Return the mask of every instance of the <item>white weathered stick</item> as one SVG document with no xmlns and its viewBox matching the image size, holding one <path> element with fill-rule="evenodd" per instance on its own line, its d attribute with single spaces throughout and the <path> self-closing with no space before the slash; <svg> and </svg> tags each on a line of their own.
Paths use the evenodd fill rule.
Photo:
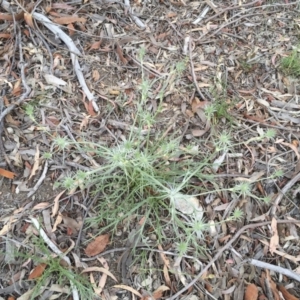
<svg viewBox="0 0 300 300">
<path fill-rule="evenodd" d="M 138 26 L 142 29 L 145 29 L 146 27 L 146 25 L 135 15 L 133 13 L 132 9 L 130 5 L 130 1 L 128 0 L 124 0 L 124 4 L 128 11 L 130 16 L 136 24 Z"/>
<path fill-rule="evenodd" d="M 32 196 L 38 189 L 40 185 L 41 185 L 44 180 L 45 179 L 48 168 L 48 162 L 46 159 L 42 175 L 41 176 L 38 181 L 32 189 L 27 195 L 28 198 Z"/>
<path fill-rule="evenodd" d="M 41 14 L 33 12 L 32 17 L 39 21 L 57 36 L 66 44 L 70 51 L 72 60 L 73 66 L 79 82 L 83 90 L 89 101 L 91 101 L 94 109 L 97 113 L 100 110 L 95 102 L 95 98 L 93 94 L 92 94 L 87 86 L 82 72 L 78 61 L 78 55 L 81 56 L 81 54 L 71 38 L 66 34 L 55 24 L 48 19 L 48 18 Z"/>
<path fill-rule="evenodd" d="M 285 268 L 260 261 L 254 259 L 250 259 L 249 262 L 251 264 L 257 267 L 263 268 L 274 271 L 281 274 L 285 275 L 291 278 L 300 282 L 300 275 L 299 275 L 294 272 L 290 270 Z"/>
<path fill-rule="evenodd" d="M 197 24 L 203 19 L 210 9 L 209 5 L 208 7 L 207 5 L 202 12 L 196 20 L 191 23 L 195 25 Z"/>
</svg>

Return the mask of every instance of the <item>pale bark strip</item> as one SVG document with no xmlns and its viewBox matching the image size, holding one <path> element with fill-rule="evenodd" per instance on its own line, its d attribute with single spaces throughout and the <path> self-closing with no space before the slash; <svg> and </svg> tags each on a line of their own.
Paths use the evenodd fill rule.
<svg viewBox="0 0 300 300">
<path fill-rule="evenodd" d="M 249 263 L 257 267 L 274 271 L 280 274 L 286 275 L 286 276 L 291 278 L 299 282 L 300 282 L 300 275 L 299 275 L 291 270 L 279 266 L 273 265 L 268 263 L 253 259 L 251 259 L 250 258 Z"/>
</svg>

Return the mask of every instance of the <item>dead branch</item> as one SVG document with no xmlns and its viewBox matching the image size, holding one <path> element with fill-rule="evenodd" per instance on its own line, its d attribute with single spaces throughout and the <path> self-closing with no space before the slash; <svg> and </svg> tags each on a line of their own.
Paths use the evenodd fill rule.
<svg viewBox="0 0 300 300">
<path fill-rule="evenodd" d="M 95 101 L 95 97 L 94 96 L 90 91 L 86 84 L 81 68 L 78 61 L 78 56 L 82 56 L 79 50 L 76 46 L 71 38 L 66 34 L 56 25 L 48 19 L 48 18 L 41 14 L 33 12 L 32 17 L 41 22 L 46 27 L 62 40 L 67 46 L 69 48 L 73 66 L 79 82 L 83 90 L 89 101 L 91 101 L 94 109 L 98 113 L 99 109 Z"/>
</svg>

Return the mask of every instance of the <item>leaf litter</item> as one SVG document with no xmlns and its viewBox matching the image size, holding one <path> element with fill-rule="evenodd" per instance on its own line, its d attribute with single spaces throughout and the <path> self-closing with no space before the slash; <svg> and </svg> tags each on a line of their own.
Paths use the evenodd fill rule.
<svg viewBox="0 0 300 300">
<path fill-rule="evenodd" d="M 24 5 L 26 13 L 15 4 L 2 1 L 1 8 L 0 54 L 2 63 L 0 80 L 3 91 L 0 101 L 0 174 L 2 187 L 0 196 L 2 253 L 18 246 L 25 259 L 1 255 L 5 276 L 1 276 L 0 295 L 13 295 L 19 299 L 31 299 L 36 281 L 47 269 L 46 263 L 29 264 L 26 270 L 22 267 L 34 247 L 32 236 L 40 236 L 52 253 L 65 259 L 68 266 L 75 267 L 70 254 L 78 255 L 78 272 L 89 272 L 89 281 L 95 283 L 94 292 L 108 299 L 116 299 L 120 291 L 145 299 L 179 299 L 184 295 L 192 299 L 300 299 L 297 264 L 299 260 L 298 231 L 299 210 L 298 195 L 299 129 L 299 79 L 290 77 L 280 71 L 280 62 L 297 46 L 297 1 L 256 1 L 241 3 L 230 1 L 215 3 L 210 1 L 155 3 L 127 2 L 123 5 L 111 2 L 102 7 L 92 1 L 84 4 L 55 2 L 49 4 Z M 196 147 L 198 156 L 187 156 L 182 152 L 168 160 L 174 162 L 193 157 L 195 165 L 200 162 L 203 154 L 212 152 L 215 144 L 220 145 L 224 128 L 230 133 L 232 147 L 216 154 L 205 169 L 207 179 L 191 178 L 194 186 L 204 186 L 210 195 L 192 196 L 193 192 L 176 194 L 174 206 L 182 221 L 195 229 L 195 220 L 209 225 L 198 237 L 200 245 L 207 250 L 201 255 L 191 247 L 181 252 L 176 244 L 176 233 L 166 226 L 164 233 L 173 236 L 167 244 L 160 245 L 154 228 L 137 225 L 140 216 L 132 216 L 129 223 L 116 230 L 113 235 L 99 233 L 104 223 L 87 229 L 85 220 L 98 213 L 92 205 L 90 190 L 74 190 L 69 194 L 52 188 L 55 182 L 79 170 L 90 170 L 103 163 L 92 150 L 74 153 L 74 145 L 55 146 L 54 139 L 62 135 L 74 141 L 95 142 L 113 146 L 127 137 L 133 125 L 141 78 L 146 75 L 154 83 L 148 87 L 147 110 L 156 112 L 158 105 L 164 103 L 157 115 L 155 128 L 164 138 L 171 135 L 180 139 L 181 148 Z M 30 281 L 15 291 L 12 279 L 23 269 Z M 147 240 L 126 242 L 132 230 L 145 229 Z M 69 281 L 69 292 L 61 287 L 49 291 L 53 296 L 70 292 L 75 300 L 79 293 Z M 130 276 L 122 284 L 118 266 L 119 252 L 123 253 L 122 266 Z M 142 262 L 141 255 L 128 254 L 128 245 L 144 255 L 146 264 Z M 37 229 L 28 225 L 29 216 L 37 216 L 45 211 L 42 219 L 31 219 Z M 58 277 L 54 272 L 46 285 L 53 286 Z M 145 51 L 142 64 L 138 53 L 141 46 Z M 52 23 L 45 24 L 44 11 Z M 148 269 L 142 278 L 140 272 L 147 265 Z M 62 40 L 56 37 L 62 35 L 58 28 L 67 36 Z M 46 157 L 50 152 L 52 156 L 49 165 Z M 39 297 L 45 298 L 46 292 L 41 290 Z M 236 219 L 227 220 L 235 213 Z M 120 282 L 117 286 L 111 278 Z M 83 260 L 85 255 L 92 260 Z M 42 226 L 46 232 L 40 234 Z M 160 218 L 166 218 L 162 211 Z"/>
</svg>

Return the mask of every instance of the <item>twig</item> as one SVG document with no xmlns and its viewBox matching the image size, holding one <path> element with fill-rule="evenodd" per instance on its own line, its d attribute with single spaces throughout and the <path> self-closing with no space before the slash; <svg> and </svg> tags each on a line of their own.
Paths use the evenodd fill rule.
<svg viewBox="0 0 300 300">
<path fill-rule="evenodd" d="M 253 228 L 265 226 L 271 224 L 271 222 L 260 222 L 262 223 L 249 224 L 244 226 L 239 230 L 236 233 L 229 242 L 219 249 L 215 255 L 212 259 L 198 275 L 188 284 L 182 289 L 178 292 L 169 298 L 165 299 L 168 300 L 173 300 L 178 299 L 179 296 L 184 292 L 194 285 L 208 270 L 218 259 L 223 253 L 226 250 L 232 245 L 234 241 L 238 239 L 238 238 L 245 230 L 249 229 L 253 229 Z M 300 221 L 296 220 L 277 220 L 277 223 L 295 223 L 299 222 L 300 224 Z"/>
<path fill-rule="evenodd" d="M 202 100 L 205 100 L 205 98 L 200 89 L 198 85 L 195 73 L 194 68 L 192 57 L 192 40 L 190 37 L 189 42 L 189 55 L 191 68 L 191 72 L 195 87 L 199 95 L 201 96 Z"/>
<path fill-rule="evenodd" d="M 197 24 L 204 18 L 210 9 L 209 5 L 208 7 L 207 5 L 203 10 L 202 12 L 196 20 L 191 23 L 195 25 Z"/>
<path fill-rule="evenodd" d="M 300 282 L 300 275 L 299 275 L 292 271 L 288 269 L 284 268 L 264 262 L 253 259 L 249 259 L 248 262 L 253 265 L 257 267 L 268 269 L 276 272 L 287 276 L 291 278 Z"/>
<path fill-rule="evenodd" d="M 136 25 L 142 29 L 145 29 L 146 27 L 146 26 L 137 16 L 133 14 L 132 9 L 130 5 L 130 1 L 128 0 L 124 0 L 124 4 L 125 8 L 128 12 L 130 16 L 136 24 Z"/>
<path fill-rule="evenodd" d="M 281 190 L 276 198 L 270 211 L 270 216 L 274 216 L 276 212 L 276 210 L 279 204 L 283 197 L 287 192 L 296 182 L 300 180 L 300 172 L 294 176 Z"/>
<path fill-rule="evenodd" d="M 45 163 L 44 167 L 43 172 L 41 175 L 41 176 L 35 185 L 32 189 L 27 195 L 28 198 L 32 196 L 37 190 L 42 183 L 46 176 L 46 175 L 48 168 L 48 160 L 46 160 Z"/>
<path fill-rule="evenodd" d="M 36 24 L 36 19 L 35 21 L 34 19 L 35 23 L 37 29 L 34 32 L 34 33 L 40 40 L 44 45 L 47 50 L 49 54 L 50 60 L 50 74 L 53 74 L 54 64 L 54 62 L 51 50 L 48 43 L 46 41 L 43 37 L 41 33 L 39 32 L 40 30 Z"/>
<path fill-rule="evenodd" d="M 43 23 L 44 27 L 45 26 L 62 40 L 67 46 L 70 51 L 70 55 L 72 60 L 73 66 L 79 82 L 83 90 L 89 101 L 91 101 L 94 109 L 97 113 L 100 110 L 95 102 L 95 98 L 93 94 L 92 94 L 87 86 L 80 66 L 78 60 L 78 56 L 82 56 L 79 50 L 76 46 L 71 38 L 61 30 L 58 26 L 51 22 L 48 18 L 41 14 L 37 13 L 33 13 L 32 16 L 37 20 Z"/>
<path fill-rule="evenodd" d="M 52 251 L 60 257 L 70 266 L 71 266 L 71 263 L 69 257 L 68 257 L 58 249 L 56 245 L 50 240 L 45 232 L 41 227 L 37 219 L 33 217 L 29 217 L 31 221 L 38 231 L 40 235 L 44 241 L 49 247 Z M 72 290 L 73 299 L 75 300 L 79 300 L 79 297 L 77 289 L 74 285 L 72 281 L 70 281 L 70 285 Z"/>
<path fill-rule="evenodd" d="M 84 224 L 87 217 L 89 211 L 92 206 L 97 199 L 98 199 L 99 193 L 97 193 L 88 206 L 85 212 L 85 214 L 82 221 L 82 224 L 79 231 L 75 246 L 76 250 L 78 248 L 81 241 L 82 229 L 83 231 Z"/>
</svg>

